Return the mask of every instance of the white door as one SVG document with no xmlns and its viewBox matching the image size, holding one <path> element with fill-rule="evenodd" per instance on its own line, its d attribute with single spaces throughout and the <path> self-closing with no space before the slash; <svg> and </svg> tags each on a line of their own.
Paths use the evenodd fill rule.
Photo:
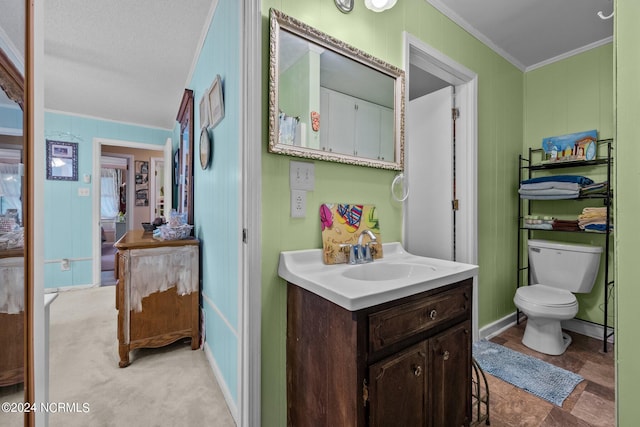
<svg viewBox="0 0 640 427">
<path fill-rule="evenodd" d="M 407 146 L 406 167 L 409 196 L 405 203 L 406 215 L 406 230 L 405 243 L 407 251 L 417 255 L 449 260 L 454 260 L 454 212 L 452 208 L 454 179 L 453 174 L 453 122 L 452 118 L 453 100 L 453 87 L 449 86 L 432 93 L 410 101 L 407 110 Z"/>
<path fill-rule="evenodd" d="M 150 220 L 152 221 L 158 217 L 165 217 L 164 200 L 165 189 L 164 184 L 165 179 L 164 174 L 164 158 L 151 158 L 150 177 Z"/>
</svg>

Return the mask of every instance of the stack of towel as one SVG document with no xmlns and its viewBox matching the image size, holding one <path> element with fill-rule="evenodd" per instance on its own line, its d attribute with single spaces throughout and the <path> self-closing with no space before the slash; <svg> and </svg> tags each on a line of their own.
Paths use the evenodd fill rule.
<svg viewBox="0 0 640 427">
<path fill-rule="evenodd" d="M 557 199 L 568 199 L 580 197 L 582 188 L 593 184 L 592 180 L 584 176 L 566 175 L 556 175 L 558 176 L 539 177 L 522 181 L 520 185 L 519 192 L 521 198 L 526 199 L 552 200 Z"/>
<path fill-rule="evenodd" d="M 577 220 L 562 220 L 556 219 L 553 223 L 553 230 L 564 231 L 580 231 L 579 225 L 579 221 Z"/>
<path fill-rule="evenodd" d="M 592 232 L 605 232 L 606 230 L 607 208 L 605 207 L 593 208 L 595 207 L 588 207 L 583 209 L 582 214 L 578 218 L 579 226 L 581 230 Z M 610 229 L 614 228 L 610 223 Z"/>
<path fill-rule="evenodd" d="M 588 185 L 582 186 L 580 190 L 580 195 L 585 196 L 593 194 L 606 194 L 608 190 L 608 182 L 601 182 L 599 183 L 595 183 Z"/>
</svg>

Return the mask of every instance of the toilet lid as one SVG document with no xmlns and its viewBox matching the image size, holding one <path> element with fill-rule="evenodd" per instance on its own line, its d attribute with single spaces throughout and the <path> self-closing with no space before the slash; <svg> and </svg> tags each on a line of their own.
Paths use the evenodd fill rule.
<svg viewBox="0 0 640 427">
<path fill-rule="evenodd" d="M 519 297 L 523 300 L 540 305 L 555 306 L 561 306 L 574 305 L 577 301 L 574 295 L 569 291 L 539 284 L 519 287 L 517 291 Z"/>
</svg>

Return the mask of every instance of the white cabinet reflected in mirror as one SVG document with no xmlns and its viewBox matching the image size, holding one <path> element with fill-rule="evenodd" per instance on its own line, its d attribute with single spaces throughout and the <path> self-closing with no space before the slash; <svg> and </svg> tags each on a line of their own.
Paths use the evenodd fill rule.
<svg viewBox="0 0 640 427">
<path fill-rule="evenodd" d="M 399 69 L 300 22 L 272 8 L 270 26 L 269 152 L 395 170 L 403 169 L 404 109 L 404 72 Z"/>
</svg>

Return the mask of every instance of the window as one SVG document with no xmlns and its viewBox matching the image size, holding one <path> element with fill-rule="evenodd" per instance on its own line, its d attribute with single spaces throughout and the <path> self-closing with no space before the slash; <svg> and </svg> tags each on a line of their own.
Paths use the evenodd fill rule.
<svg viewBox="0 0 640 427">
<path fill-rule="evenodd" d="M 105 168 L 101 168 L 101 182 L 100 180 L 101 188 L 101 218 L 114 218 L 118 215 L 119 209 L 119 190 L 122 180 L 122 171 L 119 169 Z"/>
</svg>

